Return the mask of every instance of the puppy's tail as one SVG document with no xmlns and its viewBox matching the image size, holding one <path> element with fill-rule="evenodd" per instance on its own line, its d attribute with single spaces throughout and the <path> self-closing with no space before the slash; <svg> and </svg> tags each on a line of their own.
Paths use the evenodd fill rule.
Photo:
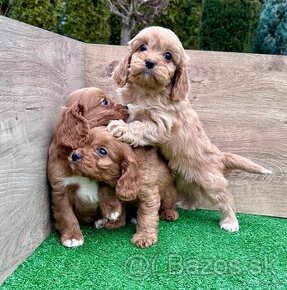
<svg viewBox="0 0 287 290">
<path fill-rule="evenodd" d="M 223 162 L 227 170 L 228 169 L 238 169 L 252 173 L 265 174 L 272 174 L 272 171 L 265 168 L 255 163 L 249 159 L 241 156 L 239 155 L 228 153 L 223 153 Z"/>
</svg>

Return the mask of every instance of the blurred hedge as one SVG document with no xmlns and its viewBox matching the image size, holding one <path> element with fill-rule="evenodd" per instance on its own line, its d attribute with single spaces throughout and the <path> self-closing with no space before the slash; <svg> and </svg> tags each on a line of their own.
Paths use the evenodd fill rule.
<svg viewBox="0 0 287 290">
<path fill-rule="evenodd" d="M 287 0 L 267 0 L 264 4 L 257 31 L 254 47 L 254 52 L 260 53 L 275 54 L 287 55 Z"/>
<path fill-rule="evenodd" d="M 110 12 L 105 0 L 22 0 L 13 0 L 11 9 L 9 13 L 10 17 L 41 28 L 59 33 L 81 41 L 99 43 L 108 43 L 111 34 L 110 21 Z"/>
<path fill-rule="evenodd" d="M 78 40 L 90 43 L 108 43 L 110 38 L 111 30 L 109 20 L 110 22 L 110 12 L 105 0 L 100 0 L 96 1 L 90 0 L 70 0 L 66 1 L 62 1 L 62 9 L 65 11 L 62 11 L 62 20 L 59 25 L 60 30 L 61 34 L 65 35 Z"/>
<path fill-rule="evenodd" d="M 198 49 L 199 45 L 198 40 L 199 42 L 200 19 L 201 17 L 201 0 L 170 0 L 170 3 L 168 7 L 166 12 L 159 17 L 154 21 L 153 25 L 157 25 L 161 26 L 166 27 L 172 30 L 176 33 L 186 49 Z"/>
<path fill-rule="evenodd" d="M 11 10 L 10 8 L 9 15 L 10 17 L 29 24 L 48 30 L 52 31 L 57 32 L 57 23 L 61 8 L 61 4 L 60 1 L 40 0 L 13 0 Z"/>
<path fill-rule="evenodd" d="M 179 37 L 186 49 L 197 49 L 242 52 L 252 52 L 280 54 L 287 54 L 287 0 L 265 0 L 260 19 L 261 4 L 262 0 L 170 0 L 169 6 L 150 25 L 159 25 L 172 29 Z M 8 11 L 7 7 L 10 2 L 9 17 L 85 42 L 95 43 L 120 44 L 121 19 L 110 12 L 106 0 L 4 0 L 0 0 L 2 11 Z M 133 35 L 146 26 L 142 23 L 138 23 Z M 256 41 L 254 41 L 257 30 Z M 259 17 L 260 22 L 258 27 Z"/>
<path fill-rule="evenodd" d="M 200 36 L 200 49 L 207 50 L 243 52 L 252 52 L 253 41 L 259 19 L 261 7 L 261 2 L 258 0 L 203 0 L 203 1 Z"/>
</svg>

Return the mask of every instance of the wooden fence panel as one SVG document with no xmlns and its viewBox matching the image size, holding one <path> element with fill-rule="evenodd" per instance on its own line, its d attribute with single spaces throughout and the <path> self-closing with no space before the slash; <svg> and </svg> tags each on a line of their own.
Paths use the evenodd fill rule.
<svg viewBox="0 0 287 290">
<path fill-rule="evenodd" d="M 210 138 L 221 150 L 240 154 L 253 160 L 273 171 L 274 175 L 264 176 L 235 171 L 229 176 L 231 189 L 235 197 L 238 211 L 248 213 L 276 216 L 287 217 L 287 81 L 287 56 L 276 56 L 204 51 L 186 51 L 190 57 L 188 69 L 191 87 L 190 98 L 194 108 L 198 113 L 205 128 Z M 110 77 L 114 68 L 125 53 L 126 48 L 122 46 L 93 45 L 89 43 L 86 47 L 86 86 L 96 85 L 104 89 L 113 95 L 115 86 L 111 84 Z M 210 207 L 208 203 L 202 202 L 202 208 Z"/>
<path fill-rule="evenodd" d="M 73 90 L 84 86 L 84 44 L 7 18 L 0 17 L 0 156 L 0 284 L 17 266 L 24 259 L 38 246 L 50 231 L 51 225 L 49 197 L 46 175 L 46 168 L 47 152 L 56 118 L 64 97 Z"/>
</svg>

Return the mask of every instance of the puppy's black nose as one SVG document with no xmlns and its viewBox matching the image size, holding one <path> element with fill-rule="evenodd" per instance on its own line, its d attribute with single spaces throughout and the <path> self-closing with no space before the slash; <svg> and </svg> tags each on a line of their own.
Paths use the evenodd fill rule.
<svg viewBox="0 0 287 290">
<path fill-rule="evenodd" d="M 129 109 L 127 105 L 123 107 L 126 109 L 127 111 Z"/>
<path fill-rule="evenodd" d="M 71 157 L 73 161 L 77 161 L 81 159 L 82 159 L 82 155 L 78 152 L 74 151 L 76 152 L 73 152 Z"/>
<path fill-rule="evenodd" d="M 145 64 L 148 69 L 150 69 L 154 68 L 155 64 L 156 63 L 152 60 L 145 60 Z"/>
</svg>

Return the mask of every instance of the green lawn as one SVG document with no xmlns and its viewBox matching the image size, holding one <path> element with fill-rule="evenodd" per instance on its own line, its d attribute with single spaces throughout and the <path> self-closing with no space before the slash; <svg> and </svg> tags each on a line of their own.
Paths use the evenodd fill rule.
<svg viewBox="0 0 287 290">
<path fill-rule="evenodd" d="M 287 289 L 287 219 L 274 218 L 242 214 L 238 214 L 241 229 L 239 233 L 233 234 L 225 232 L 218 227 L 219 216 L 218 212 L 200 210 L 194 211 L 180 211 L 181 218 L 175 222 L 160 222 L 159 241 L 155 246 L 145 249 L 138 249 L 129 242 L 135 230 L 135 225 L 129 225 L 121 229 L 108 231 L 104 229 L 96 231 L 90 228 L 84 228 L 85 242 L 82 247 L 73 249 L 64 248 L 59 242 L 59 236 L 55 233 L 51 234 L 41 245 L 30 258 L 26 260 L 2 286 L 0 290 L 17 289 L 21 290 L 42 289 L 72 290 L 99 289 L 227 289 Z"/>
</svg>

